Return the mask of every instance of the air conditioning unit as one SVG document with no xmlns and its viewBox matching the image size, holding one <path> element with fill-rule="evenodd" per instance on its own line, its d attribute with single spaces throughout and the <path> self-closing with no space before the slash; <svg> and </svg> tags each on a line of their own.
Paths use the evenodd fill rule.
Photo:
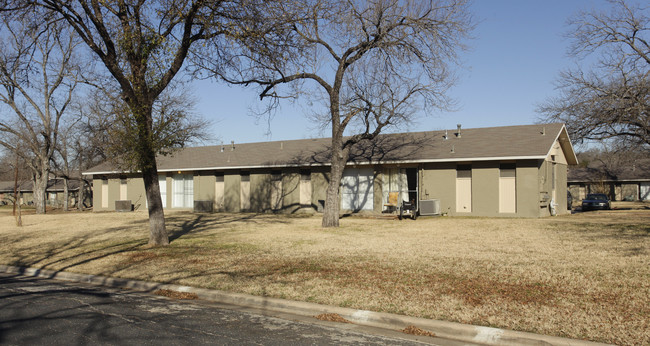
<svg viewBox="0 0 650 346">
<path fill-rule="evenodd" d="M 432 199 L 430 200 L 420 200 L 419 203 L 419 214 L 424 216 L 431 215 L 439 215 L 441 214 L 440 209 L 440 200 L 436 199 Z"/>
</svg>

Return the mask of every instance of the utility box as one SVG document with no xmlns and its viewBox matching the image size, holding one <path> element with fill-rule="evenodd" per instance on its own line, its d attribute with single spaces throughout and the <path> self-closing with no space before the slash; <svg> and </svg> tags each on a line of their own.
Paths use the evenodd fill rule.
<svg viewBox="0 0 650 346">
<path fill-rule="evenodd" d="M 194 212 L 205 213 L 210 213 L 214 212 L 214 205 L 213 201 L 207 200 L 195 200 L 194 203 Z"/>
<path fill-rule="evenodd" d="M 419 214 L 424 216 L 439 215 L 440 215 L 440 200 L 436 199 L 431 199 L 429 200 L 420 200 L 419 203 Z"/>
<path fill-rule="evenodd" d="M 133 211 L 133 205 L 131 201 L 132 200 L 116 200 L 115 203 L 115 210 L 119 212 L 129 212 Z"/>
</svg>

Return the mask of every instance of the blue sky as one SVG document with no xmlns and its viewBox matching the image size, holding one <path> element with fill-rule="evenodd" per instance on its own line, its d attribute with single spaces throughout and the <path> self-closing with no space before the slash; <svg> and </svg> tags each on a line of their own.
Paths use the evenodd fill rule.
<svg viewBox="0 0 650 346">
<path fill-rule="evenodd" d="M 473 34 L 475 39 L 467 43 L 472 48 L 462 56 L 463 67 L 457 71 L 458 83 L 449 93 L 458 103 L 458 111 L 429 114 L 419 117 L 405 130 L 410 131 L 422 131 L 446 129 L 455 129 L 457 123 L 467 128 L 531 124 L 537 121 L 536 105 L 556 94 L 553 83 L 561 69 L 575 66 L 576 62 L 565 54 L 569 41 L 562 36 L 568 30 L 566 20 L 578 11 L 610 7 L 605 0 L 475 0 L 471 8 L 478 24 Z M 304 114 L 305 106 L 283 103 L 270 124 L 251 115 L 251 109 L 262 106 L 253 88 L 246 88 L 207 81 L 192 82 L 193 92 L 198 101 L 196 112 L 211 122 L 210 133 L 213 137 L 213 144 L 221 142 L 228 143 L 232 140 L 238 143 L 323 137 L 329 137 L 329 129 L 322 133 Z"/>
</svg>

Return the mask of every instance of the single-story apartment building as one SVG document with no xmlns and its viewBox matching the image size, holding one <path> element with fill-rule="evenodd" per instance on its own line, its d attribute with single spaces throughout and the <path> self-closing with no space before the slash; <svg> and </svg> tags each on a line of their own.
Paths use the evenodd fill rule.
<svg viewBox="0 0 650 346">
<path fill-rule="evenodd" d="M 342 212 L 362 212 L 379 213 L 388 211 L 390 195 L 398 194 L 399 201 L 415 201 L 423 215 L 442 214 L 464 216 L 538 217 L 567 213 L 567 167 L 578 162 L 564 124 L 550 124 L 464 129 L 418 132 L 379 135 L 376 140 L 356 145 L 353 149 L 340 186 L 340 203 Z M 168 209 L 204 209 L 231 212 L 319 212 L 323 206 L 329 175 L 329 138 L 321 138 L 182 148 L 170 155 L 157 157 L 160 188 L 164 207 Z M 113 211 L 121 201 L 129 200 L 134 209 L 147 207 L 143 181 L 137 172 L 122 171 L 110 162 L 105 162 L 83 173 L 93 176 L 94 211 Z"/>
<path fill-rule="evenodd" d="M 574 203 L 584 199 L 588 193 L 603 193 L 608 195 L 611 200 L 616 201 L 650 201 L 650 159 L 640 159 L 625 163 L 627 165 L 610 168 L 606 167 L 602 162 L 592 162 L 585 167 L 573 167 L 569 170 L 568 177 L 568 184 L 569 190 L 574 198 Z"/>
<path fill-rule="evenodd" d="M 54 207 L 63 207 L 65 197 L 64 190 L 64 182 L 62 178 L 53 178 L 48 180 L 48 184 L 46 188 L 46 205 Z M 0 204 L 13 204 L 14 187 L 15 181 L 0 181 Z M 24 205 L 29 205 L 33 204 L 33 181 L 21 181 L 18 186 L 20 193 L 20 203 Z M 79 179 L 69 179 L 68 184 L 69 205 L 71 208 L 77 206 L 80 184 Z M 92 192 L 89 185 L 84 182 L 85 192 L 84 202 L 86 206 L 91 206 L 92 198 Z"/>
</svg>

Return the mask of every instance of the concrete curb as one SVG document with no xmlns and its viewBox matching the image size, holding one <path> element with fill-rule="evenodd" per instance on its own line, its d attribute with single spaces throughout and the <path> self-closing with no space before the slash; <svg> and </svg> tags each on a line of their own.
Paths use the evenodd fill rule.
<svg viewBox="0 0 650 346">
<path fill-rule="evenodd" d="M 437 337 L 465 342 L 493 345 L 547 345 L 570 346 L 605 345 L 599 343 L 495 328 L 478 326 L 391 314 L 331 306 L 305 302 L 287 300 L 185 286 L 158 283 L 74 273 L 33 268 L 0 265 L 0 272 L 20 274 L 26 276 L 39 277 L 119 288 L 126 288 L 138 291 L 151 292 L 162 289 L 196 294 L 200 299 L 221 303 L 309 317 L 324 313 L 335 313 L 356 324 L 395 330 L 400 330 L 410 325 L 435 333 Z"/>
</svg>

